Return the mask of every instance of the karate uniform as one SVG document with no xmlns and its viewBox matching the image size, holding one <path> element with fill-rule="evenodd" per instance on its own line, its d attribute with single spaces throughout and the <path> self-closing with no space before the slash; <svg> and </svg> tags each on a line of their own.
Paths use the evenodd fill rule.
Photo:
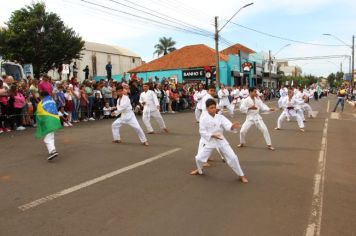
<svg viewBox="0 0 356 236">
<path fill-rule="evenodd" d="M 202 113 L 200 118 L 201 120 L 203 116 L 208 115 L 206 105 L 206 101 L 210 99 L 216 100 L 211 96 L 211 95 L 207 93 L 202 99 Z M 203 141 L 201 137 L 198 148 L 199 151 L 203 146 Z M 217 109 L 219 109 L 219 107 L 217 104 Z"/>
<path fill-rule="evenodd" d="M 240 90 L 238 89 L 236 89 L 231 92 L 231 95 L 233 99 L 231 102 L 230 106 L 229 110 L 230 108 L 230 114 L 234 114 L 235 107 L 239 104 L 241 100 L 240 97 Z"/>
<path fill-rule="evenodd" d="M 156 95 L 153 91 L 149 90 L 147 92 L 143 92 L 141 93 L 139 103 L 144 104 L 143 113 L 143 121 L 149 133 L 154 131 L 151 125 L 150 120 L 151 116 L 154 117 L 158 124 L 160 128 L 161 129 L 165 129 L 166 127 L 163 119 L 157 107 L 160 107 L 160 105 Z"/>
<path fill-rule="evenodd" d="M 241 99 L 246 99 L 249 95 L 249 90 L 247 89 L 243 89 L 240 91 L 240 95 Z"/>
<path fill-rule="evenodd" d="M 300 104 L 300 100 L 299 102 L 295 97 L 292 97 L 290 100 L 288 96 L 284 98 L 281 103 L 281 107 L 284 109 L 280 116 L 279 117 L 277 123 L 277 128 L 279 128 L 280 130 L 283 121 L 287 118 L 292 118 L 296 119 L 297 122 L 300 129 L 304 128 L 304 123 L 301 116 L 297 113 L 296 106 L 297 108 Z"/>
<path fill-rule="evenodd" d="M 43 140 L 47 148 L 49 154 L 50 154 L 56 151 L 55 142 L 55 134 L 56 133 L 52 132 L 50 133 L 49 133 L 45 136 Z"/>
<path fill-rule="evenodd" d="M 205 90 L 201 90 L 203 91 L 196 91 L 194 95 L 194 101 L 196 102 L 195 115 L 197 121 L 198 123 L 202 112 L 202 101 L 203 97 L 207 94 L 207 91 Z"/>
<path fill-rule="evenodd" d="M 261 114 L 260 116 L 260 111 L 264 112 L 270 110 L 270 108 L 262 102 L 262 100 L 258 98 L 252 99 L 249 95 L 249 97 L 243 100 L 240 107 L 241 112 L 247 114 L 246 119 L 240 130 L 240 141 L 241 145 L 246 143 L 245 137 L 248 131 L 252 125 L 254 125 L 262 132 L 267 145 L 272 145 L 270 135 L 266 126 L 262 119 Z M 249 109 L 248 108 L 254 105 L 257 107 L 257 110 L 253 110 Z"/>
<path fill-rule="evenodd" d="M 285 97 L 287 97 L 288 93 L 288 89 L 284 87 L 285 88 L 281 88 L 279 91 L 280 97 L 278 101 L 278 107 L 281 108 L 282 108 L 282 102 Z"/>
<path fill-rule="evenodd" d="M 218 149 L 225 159 L 227 163 L 238 176 L 245 176 L 240 166 L 238 158 L 229 144 L 223 135 L 224 130 L 231 130 L 232 123 L 225 117 L 223 115 L 217 114 L 213 117 L 207 113 L 206 113 L 201 116 L 199 127 L 199 131 L 201 136 L 201 140 L 203 143 L 203 147 L 199 149 L 197 154 L 195 158 L 197 167 L 199 173 L 202 174 L 203 164 L 206 163 L 212 152 L 216 149 Z M 212 134 L 219 134 L 222 140 L 212 138 Z"/>
<path fill-rule="evenodd" d="M 230 105 L 229 96 L 229 91 L 226 89 L 222 89 L 218 91 L 219 102 L 219 106 L 223 108 L 224 107 L 228 107 Z"/>
<path fill-rule="evenodd" d="M 125 124 L 129 125 L 130 126 L 134 129 L 138 136 L 142 144 L 143 143 L 147 141 L 147 140 L 143 131 L 138 122 L 132 109 L 132 106 L 129 97 L 125 95 L 124 95 L 120 98 L 118 98 L 117 103 L 117 109 L 115 112 L 116 115 L 120 115 L 120 117 L 114 121 L 112 125 L 112 129 L 113 139 L 116 140 L 120 140 L 120 127 Z"/>
</svg>

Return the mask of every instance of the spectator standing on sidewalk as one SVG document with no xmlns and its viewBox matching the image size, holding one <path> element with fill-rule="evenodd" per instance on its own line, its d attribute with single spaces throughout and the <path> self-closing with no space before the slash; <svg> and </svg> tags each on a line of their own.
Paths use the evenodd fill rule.
<svg viewBox="0 0 356 236">
<path fill-rule="evenodd" d="M 8 90 L 4 85 L 3 79 L 2 81 L 0 78 L 0 133 L 4 132 L 8 132 L 12 130 L 5 127 L 9 125 L 9 112 L 8 101 L 9 97 L 8 94 Z"/>
<path fill-rule="evenodd" d="M 85 90 L 85 86 L 83 85 L 82 85 L 80 87 L 80 116 L 81 120 L 85 122 L 88 121 L 88 105 L 89 103 L 88 96 Z"/>
<path fill-rule="evenodd" d="M 9 109 L 11 116 L 11 126 L 14 130 L 16 126 L 16 130 L 21 131 L 27 129 L 23 126 L 22 121 L 23 116 L 22 114 L 22 110 L 25 105 L 25 98 L 18 90 L 17 86 L 13 84 L 10 88 Z"/>
<path fill-rule="evenodd" d="M 38 88 L 40 92 L 43 91 L 47 92 L 49 95 L 50 96 L 54 95 L 52 94 L 53 88 L 52 84 L 51 84 L 49 76 L 45 74 L 45 75 L 42 76 L 42 81 L 39 83 Z"/>
<path fill-rule="evenodd" d="M 37 105 L 40 101 L 40 96 L 38 86 L 38 80 L 34 79 L 31 84 L 29 88 L 30 92 L 30 100 L 32 104 L 33 110 L 33 114 L 37 113 L 36 112 L 37 110 Z M 34 114 L 33 118 L 34 124 L 36 124 L 36 116 Z"/>
<path fill-rule="evenodd" d="M 102 94 L 104 98 L 105 102 L 108 102 L 110 106 L 111 107 L 112 107 L 116 104 L 114 104 L 113 95 L 113 89 L 110 83 L 106 81 L 102 89 Z"/>
</svg>

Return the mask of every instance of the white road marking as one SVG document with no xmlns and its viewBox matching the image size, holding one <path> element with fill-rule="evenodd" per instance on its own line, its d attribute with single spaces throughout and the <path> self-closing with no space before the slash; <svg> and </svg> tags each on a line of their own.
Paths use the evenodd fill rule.
<svg viewBox="0 0 356 236">
<path fill-rule="evenodd" d="M 320 236 L 322 215 L 323 203 L 324 184 L 325 180 L 326 157 L 327 153 L 327 138 L 328 124 L 329 120 L 326 118 L 323 131 L 323 135 L 321 145 L 321 149 L 319 153 L 319 157 L 318 162 L 317 171 L 314 177 L 314 188 L 312 200 L 312 206 L 311 213 L 309 219 L 307 228 L 305 234 L 307 236 Z"/>
<path fill-rule="evenodd" d="M 328 100 L 327 107 L 327 108 L 326 112 L 329 113 L 330 109 L 330 100 Z"/>
<path fill-rule="evenodd" d="M 88 181 L 84 182 L 72 187 L 63 190 L 53 194 L 47 196 L 36 200 L 18 207 L 21 211 L 25 211 L 55 199 L 66 195 L 82 189 L 103 181 L 118 175 L 139 167 L 147 164 L 162 158 L 169 156 L 169 155 L 181 150 L 181 148 L 176 148 L 147 159 L 117 170 L 106 174 Z"/>
<path fill-rule="evenodd" d="M 330 119 L 335 119 L 339 120 L 340 118 L 340 113 L 337 113 L 334 112 L 330 113 Z"/>
</svg>

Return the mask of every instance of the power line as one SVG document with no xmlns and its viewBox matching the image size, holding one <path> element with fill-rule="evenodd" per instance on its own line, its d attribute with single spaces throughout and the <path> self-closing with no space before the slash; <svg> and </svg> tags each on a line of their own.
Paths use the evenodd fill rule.
<svg viewBox="0 0 356 236">
<path fill-rule="evenodd" d="M 213 37 L 213 33 L 206 30 L 193 25 L 182 21 L 177 19 L 173 17 L 171 17 L 163 13 L 157 11 L 138 4 L 133 2 L 129 0 L 124 0 L 124 1 L 141 8 L 146 9 L 144 10 L 142 10 L 136 8 L 119 2 L 114 0 L 106 0 L 117 4 L 146 14 L 163 20 L 176 24 L 182 25 L 183 27 L 187 27 L 193 30 L 195 30 L 205 34 L 211 34 Z M 159 15 L 153 14 L 151 12 L 154 12 L 154 13 L 161 14 Z M 146 10 L 149 10 L 147 11 L 144 11 Z M 150 12 L 148 12 L 149 11 L 152 11 Z"/>
<path fill-rule="evenodd" d="M 334 47 L 344 47 L 344 45 L 340 45 L 324 44 L 311 43 L 297 40 L 287 38 L 279 36 L 278 36 L 268 33 L 258 30 L 245 26 L 238 24 L 234 22 L 229 22 L 232 24 L 245 29 L 256 32 L 257 33 L 265 35 L 271 37 L 280 39 L 291 42 L 303 44 L 317 46 Z"/>
<path fill-rule="evenodd" d="M 112 8 L 99 4 L 84 0 L 79 0 L 86 3 L 92 5 L 102 8 L 112 11 L 118 12 L 122 14 L 134 17 L 145 20 L 145 21 L 154 22 L 154 23 L 164 25 L 172 28 L 178 30 L 194 34 L 211 38 L 211 35 L 209 35 L 201 33 L 187 29 L 179 27 L 179 26 L 169 24 L 162 22 L 149 18 L 137 15 L 124 11 Z"/>
<path fill-rule="evenodd" d="M 95 14 L 93 11 L 92 13 L 89 11 L 84 13 L 94 17 L 99 17 L 103 20 L 107 21 L 108 20 L 114 20 L 121 23 L 118 17 L 122 17 L 122 16 L 108 11 L 102 10 L 97 9 L 97 8 L 85 5 L 82 3 L 75 3 L 71 2 L 68 0 L 62 0 L 67 3 L 65 4 L 69 4 L 72 6 L 80 6 L 86 8 L 90 10 L 95 11 Z M 152 29 L 163 29 L 161 28 L 171 29 L 171 27 L 170 27 L 155 23 L 152 22 L 151 25 L 154 26 L 158 26 Z M 131 16 L 124 16 L 125 18 L 130 19 L 135 18 Z M 143 25 L 138 25 L 140 26 L 135 26 L 142 29 L 146 28 L 141 26 Z M 137 19 L 137 21 L 146 22 L 146 21 L 141 19 Z M 113 17 L 108 17 L 108 15 L 112 16 Z M 66 9 L 70 9 L 72 8 L 68 8 Z"/>
<path fill-rule="evenodd" d="M 347 55 L 328 55 L 326 56 L 318 56 L 302 57 L 287 58 L 279 59 L 275 60 L 278 61 L 289 61 L 306 60 L 320 60 L 324 59 L 341 58 L 348 58 L 351 56 Z"/>
</svg>

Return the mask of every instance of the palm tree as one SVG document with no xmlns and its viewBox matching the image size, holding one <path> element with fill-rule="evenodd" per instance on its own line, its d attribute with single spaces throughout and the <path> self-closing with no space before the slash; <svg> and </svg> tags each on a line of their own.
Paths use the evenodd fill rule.
<svg viewBox="0 0 356 236">
<path fill-rule="evenodd" d="M 166 55 L 171 52 L 177 49 L 174 47 L 176 43 L 177 42 L 173 41 L 171 37 L 167 38 L 165 37 L 163 37 L 159 39 L 159 43 L 154 46 L 154 48 L 157 50 L 153 53 L 156 54 L 159 56 L 163 54 L 164 55 Z"/>
</svg>

